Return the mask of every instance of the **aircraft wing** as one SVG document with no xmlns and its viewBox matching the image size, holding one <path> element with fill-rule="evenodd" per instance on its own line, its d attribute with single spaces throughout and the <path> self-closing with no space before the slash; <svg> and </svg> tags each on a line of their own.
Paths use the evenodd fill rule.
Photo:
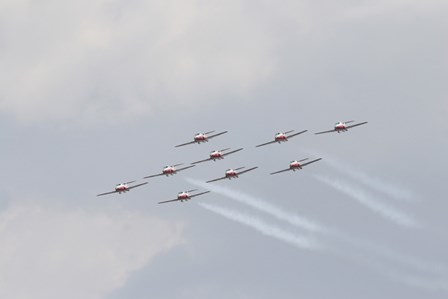
<svg viewBox="0 0 448 299">
<path fill-rule="evenodd" d="M 190 194 L 190 198 L 191 198 L 201 195 L 212 192 L 210 191 L 207 191 L 199 193 L 191 195 Z"/>
<path fill-rule="evenodd" d="M 324 131 L 315 133 L 315 135 L 320 134 L 328 133 L 335 132 L 337 131 L 334 129 L 326 131 Z"/>
<path fill-rule="evenodd" d="M 225 131 L 212 135 L 208 136 L 208 139 L 210 139 L 214 137 L 216 137 L 223 134 L 227 133 L 229 131 Z"/>
<path fill-rule="evenodd" d="M 288 171 L 292 170 L 290 169 L 292 168 L 289 168 L 285 169 L 271 173 L 269 174 L 271 175 L 280 173 Z"/>
<path fill-rule="evenodd" d="M 189 142 L 177 145 L 174 147 L 179 147 L 187 145 L 196 143 L 196 141 L 193 141 Z"/>
<path fill-rule="evenodd" d="M 369 123 L 367 122 L 364 122 L 356 124 L 348 126 L 347 125 L 347 129 L 350 128 L 351 128 L 362 125 Z"/>
<path fill-rule="evenodd" d="M 230 154 L 243 150 L 243 148 L 239 148 L 239 149 L 228 152 L 223 154 L 223 156 L 229 155 Z"/>
<path fill-rule="evenodd" d="M 302 167 L 307 165 L 318 161 L 322 159 L 323 158 L 319 158 L 305 163 L 304 163 L 301 165 Z"/>
<path fill-rule="evenodd" d="M 164 201 L 158 202 L 158 204 L 161 204 L 171 202 L 179 201 L 180 199 L 177 198 L 175 199 Z"/>
<path fill-rule="evenodd" d="M 304 133 L 308 131 L 309 130 L 305 130 L 303 131 L 289 135 L 289 136 L 286 137 L 289 138 L 290 138 L 298 135 Z"/>
<path fill-rule="evenodd" d="M 202 160 L 191 163 L 192 164 L 196 164 L 208 161 L 213 160 L 211 158 L 207 158 L 207 159 Z"/>
<path fill-rule="evenodd" d="M 191 168 L 197 165 L 189 165 L 191 166 L 187 166 L 182 168 L 177 169 L 176 172 L 181 171 L 186 169 Z"/>
<path fill-rule="evenodd" d="M 118 191 L 113 191 L 109 192 L 103 193 L 97 195 L 97 196 L 101 196 L 115 193 L 120 192 Z"/>
<path fill-rule="evenodd" d="M 207 181 L 205 182 L 208 183 L 213 182 L 225 179 L 228 177 L 225 176 L 220 178 L 219 178 Z"/>
<path fill-rule="evenodd" d="M 237 173 L 237 175 L 241 175 L 242 174 L 258 168 L 259 167 L 254 167 L 247 169 Z"/>
<path fill-rule="evenodd" d="M 160 176 L 163 176 L 165 174 L 163 172 L 158 174 L 152 175 L 151 175 L 144 177 L 144 179 L 149 178 Z"/>
<path fill-rule="evenodd" d="M 148 182 L 144 182 L 144 183 L 139 184 L 132 186 L 131 186 L 128 188 L 129 190 L 143 185 L 148 184 Z"/>
<path fill-rule="evenodd" d="M 272 141 L 255 146 L 258 147 L 264 146 L 270 144 L 276 143 L 278 141 L 275 140 L 273 141 Z"/>
</svg>

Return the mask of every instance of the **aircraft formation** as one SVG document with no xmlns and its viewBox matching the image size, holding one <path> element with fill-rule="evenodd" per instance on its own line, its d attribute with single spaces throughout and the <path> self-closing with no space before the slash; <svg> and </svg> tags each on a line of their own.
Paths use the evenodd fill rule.
<svg viewBox="0 0 448 299">
<path fill-rule="evenodd" d="M 159 176 L 169 176 L 174 175 L 180 171 L 186 170 L 194 167 L 198 164 L 204 162 L 220 160 L 224 159 L 227 155 L 234 154 L 244 149 L 242 148 L 231 150 L 229 147 L 224 149 L 211 151 L 208 158 L 190 163 L 190 165 L 182 167 L 183 164 L 177 164 L 164 167 L 160 173 L 153 174 L 143 177 L 143 179 L 148 179 Z M 227 179 L 232 179 L 237 178 L 241 175 L 254 170 L 258 168 L 258 166 L 247 168 L 243 166 L 232 169 L 227 169 L 222 177 L 216 178 L 206 181 L 206 183 L 210 183 Z M 193 141 L 188 142 L 177 145 L 174 147 L 181 147 L 192 144 L 199 144 L 208 142 L 212 138 L 228 133 L 228 131 L 224 131 L 217 133 L 213 131 L 202 133 L 198 133 L 193 137 Z M 307 132 L 306 130 L 295 133 L 293 129 L 289 131 L 277 133 L 271 141 L 256 145 L 255 147 L 260 147 L 276 143 L 282 143 L 287 141 L 291 138 Z M 355 123 L 352 121 L 337 122 L 332 130 L 322 131 L 314 134 L 317 135 L 327 133 L 340 133 L 345 132 L 352 128 L 362 125 L 367 124 L 367 122 Z M 309 157 L 304 159 L 291 161 L 288 168 L 269 173 L 272 175 L 285 172 L 301 170 L 305 166 L 323 159 L 319 158 L 309 161 Z M 125 193 L 135 188 L 148 184 L 148 182 L 139 183 L 134 185 L 135 181 L 129 181 L 129 182 L 117 184 L 113 191 L 98 194 L 97 196 L 101 196 L 116 193 L 120 194 Z M 199 189 L 178 192 L 177 198 L 158 202 L 159 204 L 180 201 L 180 202 L 187 201 L 194 197 L 210 193 L 210 191 L 206 191 L 195 193 Z"/>
</svg>

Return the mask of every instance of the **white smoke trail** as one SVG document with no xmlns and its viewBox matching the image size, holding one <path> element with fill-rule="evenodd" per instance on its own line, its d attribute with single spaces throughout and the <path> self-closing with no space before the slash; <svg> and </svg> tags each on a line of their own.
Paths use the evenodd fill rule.
<svg viewBox="0 0 448 299">
<path fill-rule="evenodd" d="M 316 232 L 323 232 L 329 230 L 324 227 L 305 218 L 305 217 L 296 215 L 296 214 L 285 211 L 269 203 L 246 194 L 226 188 L 214 185 L 207 184 L 200 181 L 189 178 L 185 179 L 192 184 L 197 186 L 228 197 L 232 199 L 245 204 L 260 211 L 271 215 L 275 217 L 280 220 L 287 222 L 295 226 L 309 231 Z"/>
<path fill-rule="evenodd" d="M 331 179 L 327 177 L 319 175 L 313 175 L 317 180 L 355 199 L 362 204 L 378 214 L 391 221 L 403 227 L 410 228 L 414 228 L 420 226 L 416 221 L 416 220 L 402 212 L 397 210 L 392 207 L 380 202 L 373 198 L 363 190 L 340 180 L 341 179 Z"/>
<path fill-rule="evenodd" d="M 389 183 L 383 181 L 377 178 L 374 178 L 360 171 L 354 169 L 350 167 L 346 164 L 339 162 L 332 158 L 326 158 L 325 161 L 330 165 L 336 169 L 358 181 L 366 185 L 395 199 L 400 200 L 406 200 L 410 201 L 413 200 L 413 194 L 409 190 L 405 190 L 402 188 L 397 187 Z"/>
<path fill-rule="evenodd" d="M 303 151 L 309 154 L 325 157 L 322 161 L 335 169 L 340 172 L 350 177 L 356 181 L 361 183 L 396 200 L 409 201 L 415 201 L 414 194 L 410 191 L 384 181 L 378 178 L 375 178 L 367 174 L 353 168 L 346 164 L 348 163 L 341 162 L 327 154 L 318 153 L 318 151 L 302 148 L 302 152 Z"/>
<path fill-rule="evenodd" d="M 268 224 L 261 220 L 257 218 L 229 209 L 213 205 L 202 203 L 198 203 L 199 206 L 210 211 L 220 215 L 228 219 L 245 225 L 253 228 L 267 236 L 272 237 L 290 244 L 298 248 L 303 249 L 313 250 L 322 249 L 322 246 L 315 241 L 308 238 L 291 233 L 284 230 L 274 225 Z"/>
</svg>

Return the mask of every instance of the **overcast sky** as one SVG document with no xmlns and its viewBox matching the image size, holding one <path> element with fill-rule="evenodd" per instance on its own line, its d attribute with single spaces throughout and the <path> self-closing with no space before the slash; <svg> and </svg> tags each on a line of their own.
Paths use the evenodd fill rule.
<svg viewBox="0 0 448 299">
<path fill-rule="evenodd" d="M 448 62 L 448 2 L 440 0 L 293 1 L 105 0 L 56 1 L 0 0 L 0 138 L 1 142 L 0 233 L 0 297 L 14 299 L 82 298 L 86 299 L 283 298 L 446 298 L 448 294 L 448 261 L 446 157 L 448 150 L 447 94 Z M 211 149 L 245 148 L 221 161 L 203 163 L 171 177 L 150 178 L 149 183 L 128 193 L 98 197 L 94 195 L 113 190 L 115 184 L 159 173 L 165 165 L 191 162 L 207 158 Z M 228 167 L 260 167 L 236 180 L 203 184 L 208 180 L 220 177 Z M 188 202 L 157 205 L 158 201 L 174 199 L 179 191 L 194 189 L 213 191 Z M 286 143 L 254 148 L 258 144 L 271 140 L 277 131 L 309 130 Z M 174 148 L 176 144 L 191 141 L 196 132 L 229 131 L 205 144 Z M 269 176 L 270 172 L 287 168 L 290 161 L 306 158 L 324 158 L 300 171 Z M 345 134 L 312 134 L 333 128 L 335 121 L 369 121 Z"/>
</svg>

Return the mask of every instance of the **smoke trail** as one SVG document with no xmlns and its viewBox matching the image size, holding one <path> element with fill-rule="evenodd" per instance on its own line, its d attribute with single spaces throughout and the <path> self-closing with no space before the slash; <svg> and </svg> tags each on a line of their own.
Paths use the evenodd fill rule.
<svg viewBox="0 0 448 299">
<path fill-rule="evenodd" d="M 411 201 L 416 201 L 412 192 L 396 186 L 390 183 L 384 181 L 377 178 L 372 177 L 362 172 L 351 167 L 345 163 L 341 162 L 327 154 L 318 153 L 318 151 L 302 148 L 302 151 L 307 152 L 305 153 L 326 157 L 322 161 L 340 172 L 369 187 L 386 195 L 387 195 L 396 200 Z"/>
<path fill-rule="evenodd" d="M 408 228 L 413 228 L 419 226 L 415 220 L 409 216 L 391 207 L 377 201 L 367 194 L 365 191 L 343 182 L 340 180 L 330 179 L 326 177 L 319 175 L 314 175 L 314 177 L 321 182 L 326 184 L 333 188 L 342 192 L 355 199 L 362 204 L 378 214 L 389 220 L 390 220 L 399 225 Z"/>
<path fill-rule="evenodd" d="M 260 211 L 264 212 L 273 216 L 280 220 L 287 222 L 293 225 L 309 231 L 316 232 L 323 232 L 329 230 L 322 226 L 313 222 L 309 220 L 304 217 L 285 211 L 269 203 L 246 194 L 226 188 L 214 185 L 207 184 L 190 178 L 185 179 L 192 184 L 210 190 L 214 192 L 228 197 L 232 199 L 245 204 Z"/>
<path fill-rule="evenodd" d="M 366 174 L 354 169 L 343 163 L 338 162 L 334 159 L 328 159 L 324 159 L 328 164 L 356 180 L 368 186 L 389 196 L 395 199 L 412 201 L 413 195 L 410 191 L 399 188 L 389 183 L 381 181 L 380 179 L 371 177 Z"/>
<path fill-rule="evenodd" d="M 272 237 L 290 244 L 298 248 L 303 249 L 314 250 L 321 249 L 321 246 L 315 241 L 286 231 L 276 226 L 271 225 L 266 223 L 259 219 L 236 211 L 225 208 L 203 203 L 198 203 L 199 206 L 233 221 L 240 223 L 253 228 L 265 235 Z"/>
</svg>

